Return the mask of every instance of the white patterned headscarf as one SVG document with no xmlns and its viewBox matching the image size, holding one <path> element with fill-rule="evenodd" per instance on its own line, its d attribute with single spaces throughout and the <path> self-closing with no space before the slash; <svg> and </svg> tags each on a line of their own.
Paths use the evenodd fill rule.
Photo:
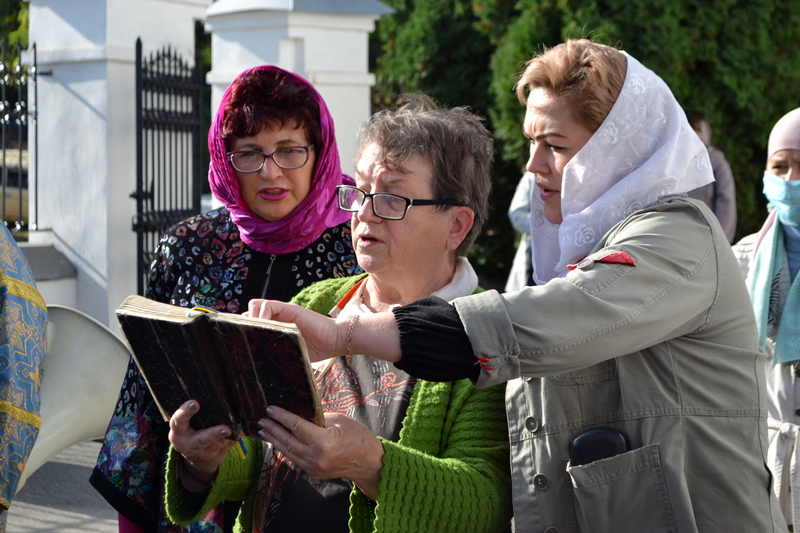
<svg viewBox="0 0 800 533">
<path fill-rule="evenodd" d="M 534 187 L 531 204 L 532 258 L 535 283 L 540 284 L 567 274 L 567 265 L 575 263 L 590 253 L 598 241 L 618 222 L 666 194 L 686 192 L 709 183 L 714 179 L 706 148 L 691 128 L 684 112 L 663 80 L 627 53 L 627 68 L 625 81 L 617 100 L 605 120 L 583 148 L 568 162 L 563 171 L 561 195 L 562 223 L 555 225 L 546 221 L 540 187 Z"/>
</svg>

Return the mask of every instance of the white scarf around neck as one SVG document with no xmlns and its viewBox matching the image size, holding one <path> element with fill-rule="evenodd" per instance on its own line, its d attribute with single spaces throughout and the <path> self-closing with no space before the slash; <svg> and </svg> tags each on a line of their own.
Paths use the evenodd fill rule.
<svg viewBox="0 0 800 533">
<path fill-rule="evenodd" d="M 478 275 L 466 257 L 456 257 L 455 262 L 455 271 L 453 276 L 447 284 L 429 295 L 438 297 L 449 302 L 457 298 L 473 294 L 478 286 Z M 335 308 L 327 314 L 332 317 L 347 317 L 356 314 L 372 314 L 373 312 L 364 304 L 363 300 L 366 283 L 362 283 L 358 290 L 340 311 Z"/>
<path fill-rule="evenodd" d="M 714 178 L 706 147 L 691 128 L 684 112 L 663 80 L 627 53 L 627 70 L 624 85 L 610 113 L 587 143 L 564 167 L 561 192 L 562 224 L 553 225 L 545 219 L 541 190 L 534 185 L 531 202 L 532 258 L 535 283 L 540 284 L 567 274 L 567 265 L 575 263 L 590 253 L 599 240 L 618 222 L 667 194 L 686 192 L 712 182 Z"/>
</svg>

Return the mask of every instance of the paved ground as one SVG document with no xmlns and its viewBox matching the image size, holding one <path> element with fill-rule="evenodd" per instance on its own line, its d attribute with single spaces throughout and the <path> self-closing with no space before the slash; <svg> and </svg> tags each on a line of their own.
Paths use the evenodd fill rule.
<svg viewBox="0 0 800 533">
<path fill-rule="evenodd" d="M 96 442 L 87 442 L 69 448 L 44 465 L 31 476 L 12 502 L 7 522 L 6 533 L 41 533 L 48 532 L 71 533 L 114 533 L 118 531 L 116 513 L 88 483 L 88 479 L 95 462 L 100 445 Z"/>
</svg>

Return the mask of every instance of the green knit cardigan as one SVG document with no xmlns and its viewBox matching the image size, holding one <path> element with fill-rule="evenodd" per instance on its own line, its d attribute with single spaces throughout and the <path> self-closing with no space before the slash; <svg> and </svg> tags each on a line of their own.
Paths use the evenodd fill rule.
<svg viewBox="0 0 800 533">
<path fill-rule="evenodd" d="M 502 531 L 508 527 L 511 516 L 508 433 L 504 404 L 504 385 L 477 390 L 468 379 L 453 383 L 435 383 L 417 380 L 397 443 L 381 439 L 385 450 L 377 501 L 373 502 L 354 486 L 350 496 L 350 531 L 356 533 L 369 532 L 392 533 L 424 532 L 483 533 Z M 222 500 L 244 500 L 234 531 L 245 533 L 251 532 L 254 479 L 258 476 L 263 458 L 258 440 L 246 438 L 248 453 L 244 461 L 233 448 L 221 465 L 216 479 L 209 492 L 193 495 L 183 490 L 177 478 L 177 461 L 179 454 L 170 447 L 167 466 L 166 507 L 171 520 L 184 526 L 193 523 Z M 328 313 L 351 287 L 365 275 L 321 281 L 299 293 L 293 301 L 303 306 L 321 313 Z"/>
</svg>

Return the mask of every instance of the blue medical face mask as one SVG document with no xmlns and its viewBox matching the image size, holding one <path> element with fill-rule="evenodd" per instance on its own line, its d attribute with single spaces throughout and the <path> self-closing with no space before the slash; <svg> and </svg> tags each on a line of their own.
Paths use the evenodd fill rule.
<svg viewBox="0 0 800 533">
<path fill-rule="evenodd" d="M 783 224 L 791 226 L 800 226 L 800 181 L 787 181 L 765 170 L 763 180 L 763 192 L 772 207 L 777 211 L 779 219 Z"/>
</svg>

